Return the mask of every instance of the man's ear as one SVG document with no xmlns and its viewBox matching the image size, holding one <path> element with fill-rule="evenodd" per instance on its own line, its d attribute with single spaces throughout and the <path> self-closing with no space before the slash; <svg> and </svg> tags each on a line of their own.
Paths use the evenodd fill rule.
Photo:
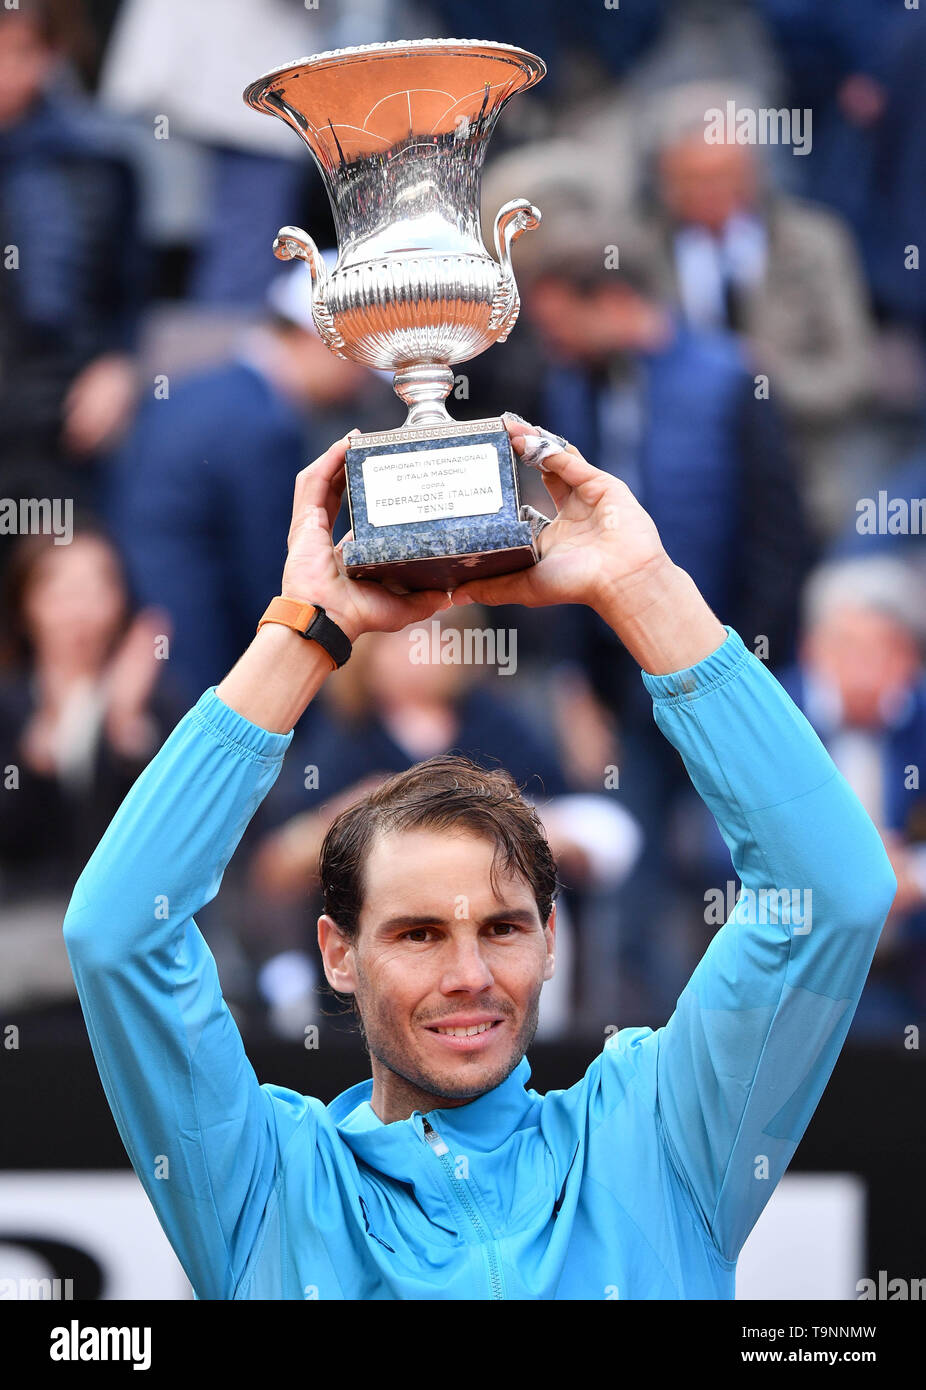
<svg viewBox="0 0 926 1390">
<path fill-rule="evenodd" d="M 554 903 L 544 931 L 547 948 L 547 955 L 544 968 L 544 981 L 549 980 L 553 977 L 555 965 L 555 940 L 556 918 L 556 904 Z"/>
<path fill-rule="evenodd" d="M 318 920 L 318 944 L 322 957 L 325 975 L 329 984 L 335 991 L 345 994 L 355 994 L 357 986 L 357 979 L 354 964 L 353 948 L 350 941 L 341 931 L 334 919 L 329 914 L 322 914 Z"/>
</svg>

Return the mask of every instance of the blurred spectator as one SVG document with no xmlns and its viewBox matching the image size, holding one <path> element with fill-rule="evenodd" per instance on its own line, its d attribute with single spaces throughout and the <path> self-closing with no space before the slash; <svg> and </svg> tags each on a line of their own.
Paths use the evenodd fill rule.
<svg viewBox="0 0 926 1390">
<path fill-rule="evenodd" d="M 172 666 L 192 703 L 209 685 L 219 681 L 250 642 L 263 609 L 278 590 L 286 553 L 296 474 L 349 428 L 362 424 L 363 397 L 381 425 L 389 425 L 385 411 L 399 405 L 373 374 L 332 354 L 319 339 L 311 323 L 309 270 L 303 263 L 287 269 L 271 287 L 268 319 L 243 337 L 235 360 L 203 370 L 171 386 L 169 398 L 146 401 L 114 467 L 106 510 L 142 601 L 165 606 L 173 619 Z"/>
<path fill-rule="evenodd" d="M 195 250 L 188 295 L 199 304 L 258 308 L 275 272 L 270 245 L 280 226 L 300 221 L 307 188 L 312 190 L 315 205 L 327 217 L 327 200 L 308 151 L 292 130 L 245 105 L 241 95 L 249 83 L 273 68 L 324 50 L 422 33 L 413 5 L 397 0 L 340 0 L 311 7 L 287 0 L 123 0 L 100 80 L 100 98 L 116 110 L 139 117 L 152 131 L 149 152 L 150 177 L 169 200 L 194 198 L 197 206 L 165 215 L 163 208 L 152 208 L 153 215 L 175 235 L 184 218 Z M 163 182 L 159 165 L 174 157 L 184 174 L 199 164 L 198 177 Z M 154 139 L 155 122 L 166 120 L 169 138 Z"/>
<path fill-rule="evenodd" d="M 780 677 L 794 700 L 800 705 L 881 833 L 898 879 L 898 892 L 852 1027 L 856 1034 L 894 1034 L 926 1008 L 926 780 L 926 671 L 922 660 L 926 636 L 926 604 L 905 563 L 887 556 L 825 565 L 810 578 L 805 597 L 805 629 L 798 664 Z"/>
<path fill-rule="evenodd" d="M 442 752 L 463 752 L 484 766 L 504 765 L 535 804 L 546 827 L 569 900 L 559 909 L 557 978 L 544 989 L 540 1025 L 547 1033 L 562 1031 L 572 1018 L 576 946 L 571 925 L 585 890 L 612 891 L 625 874 L 639 851 L 639 831 L 628 813 L 602 795 L 570 795 L 555 752 L 535 730 L 522 707 L 501 699 L 479 679 L 474 664 L 442 662 L 433 644 L 452 631 L 463 637 L 479 620 L 479 609 L 456 609 L 427 625 L 393 634 L 367 633 L 343 671 L 324 690 L 318 719 L 298 730 L 279 780 L 266 801 L 249 872 L 253 901 L 243 908 L 242 927 L 255 956 L 264 960 L 259 979 L 277 1028 L 283 1029 L 292 1014 L 298 1036 L 315 1011 L 311 996 L 319 976 L 311 946 L 317 914 L 307 910 L 304 895 L 315 885 L 318 855 L 323 837 L 334 816 L 384 777 Z M 587 943 L 598 982 L 599 1020 L 584 1019 L 591 1029 L 600 1028 L 612 1017 L 616 976 L 602 980 L 613 965 L 617 928 L 612 911 L 608 923 L 609 940 Z"/>
<path fill-rule="evenodd" d="M 19 9 L 0 8 L 0 240 L 5 264 L 0 280 L 0 494 L 23 496 L 77 494 L 92 505 L 95 479 L 76 476 L 73 464 L 91 465 L 127 425 L 137 392 L 133 356 L 143 292 L 143 257 L 138 240 L 135 179 L 118 134 L 78 93 L 66 66 L 70 50 L 80 39 L 79 9 L 69 0 L 24 0 Z"/>
<path fill-rule="evenodd" d="M 795 432 L 800 463 L 807 476 L 816 515 L 832 530 L 842 521 L 844 494 L 840 488 L 838 451 L 868 395 L 871 372 L 872 330 L 861 266 L 849 232 L 831 213 L 772 190 L 757 146 L 707 142 L 705 113 L 733 101 L 737 110 L 758 108 L 754 94 L 727 86 L 694 85 L 664 97 L 652 136 L 654 148 L 649 214 L 663 253 L 663 288 L 691 326 L 701 329 L 725 328 L 745 336 L 755 370 L 768 376 L 770 397 L 780 404 Z"/>
<path fill-rule="evenodd" d="M 0 760 L 4 781 L 0 797 L 0 1003 L 29 1006 L 76 998 L 63 945 L 60 923 L 75 881 L 130 787 L 185 709 L 163 677 L 166 665 L 158 660 L 157 641 L 165 631 L 165 614 L 150 610 L 133 613 L 123 568 L 110 538 L 92 522 L 77 525 L 71 544 L 58 546 L 49 536 L 28 536 L 18 542 L 5 576 L 6 660 L 0 674 Z"/>
</svg>

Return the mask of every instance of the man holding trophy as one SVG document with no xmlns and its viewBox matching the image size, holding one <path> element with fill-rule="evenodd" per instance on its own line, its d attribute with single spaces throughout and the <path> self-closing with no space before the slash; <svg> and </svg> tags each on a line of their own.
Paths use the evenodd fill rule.
<svg viewBox="0 0 926 1390">
<path fill-rule="evenodd" d="M 324 157 L 370 223 L 361 260 L 314 300 L 336 348 L 363 342 L 393 369 L 415 417 L 390 439 L 345 437 L 297 476 L 285 572 L 249 647 L 225 678 L 201 696 L 133 787 L 77 883 L 63 928 L 97 1062 L 116 1122 L 137 1173 L 200 1299 L 732 1299 L 737 1255 L 800 1142 L 844 1040 L 897 884 L 876 829 L 795 705 L 665 552 L 654 524 L 627 487 L 558 438 L 513 417 L 463 427 L 432 419 L 452 359 L 443 327 L 452 296 L 415 237 L 425 222 L 439 243 L 449 222 L 431 214 L 449 190 L 473 189 L 464 162 L 442 178 L 456 111 L 465 105 L 466 141 L 484 141 L 504 78 L 469 68 L 476 56 L 522 75 L 540 61 L 515 50 L 446 40 L 326 54 L 262 80 L 262 92 L 296 127 L 331 135 Z M 276 779 L 296 721 L 366 632 L 398 630 L 449 604 L 589 604 L 638 662 L 659 723 L 718 822 L 746 891 L 702 958 L 666 1027 L 617 1030 L 570 1089 L 541 1095 L 526 1086 L 541 989 L 554 972 L 556 871 L 540 825 L 506 774 L 446 756 L 391 778 L 334 820 L 322 849 L 319 945 L 329 985 L 355 1001 L 373 1073 L 330 1104 L 256 1080 L 193 915 L 214 897 L 247 825 Z M 469 252 L 437 248 L 437 257 L 469 266 L 450 315 L 469 354 L 488 320 Z M 344 122 L 325 110 L 308 120 L 292 86 L 337 59 L 333 96 L 355 103 Z M 554 516 L 545 524 L 520 517 L 512 455 L 541 470 Z M 409 216 L 385 262 L 406 261 L 392 279 L 379 266 L 375 209 L 387 204 Z M 488 317 L 509 327 L 517 308 L 501 264 Z M 405 101 L 404 115 L 376 155 L 369 148 L 374 115 Z M 394 301 L 433 347 L 422 363 L 386 310 Z M 354 535 L 335 549 L 331 533 L 345 490 L 349 492 Z M 419 86 L 445 104 L 427 107 L 434 140 L 415 129 Z M 315 256 L 308 238 L 283 232 L 280 244 Z M 398 64 L 381 86 L 357 72 Z"/>
</svg>

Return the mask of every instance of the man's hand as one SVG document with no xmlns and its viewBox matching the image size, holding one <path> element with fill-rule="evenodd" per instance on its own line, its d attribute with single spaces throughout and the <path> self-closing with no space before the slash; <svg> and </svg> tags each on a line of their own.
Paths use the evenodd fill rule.
<svg viewBox="0 0 926 1390">
<path fill-rule="evenodd" d="M 454 602 L 515 603 L 530 607 L 561 603 L 583 603 L 596 609 L 611 608 L 643 578 L 670 564 L 654 523 L 622 481 L 590 465 L 571 444 L 566 449 L 547 453 L 540 462 L 544 485 L 556 507 L 555 519 L 541 531 L 538 544 L 541 560 L 537 566 L 495 579 L 469 582 L 455 591 Z M 531 425 L 505 420 L 516 453 L 524 455 L 524 440 L 537 436 Z"/>
<path fill-rule="evenodd" d="M 340 570 L 331 535 L 346 484 L 345 457 L 348 439 L 341 439 L 296 477 L 293 513 L 288 540 L 288 553 L 280 593 L 285 597 L 323 606 L 330 618 L 342 628 L 353 642 L 364 631 L 397 631 L 451 605 L 446 591 L 424 591 L 398 595 L 377 582 L 351 579 Z"/>
<path fill-rule="evenodd" d="M 583 603 L 594 609 L 612 627 L 644 669 L 658 675 L 696 664 L 723 644 L 727 632 L 708 607 L 690 577 L 674 565 L 664 549 L 655 525 L 624 482 L 590 465 L 572 445 L 545 453 L 539 460 L 546 488 L 556 508 L 556 516 L 538 537 L 539 563 L 530 568 L 497 578 L 470 581 L 454 591 L 453 603 L 520 604 L 530 607 L 561 603 Z M 533 426 L 505 418 L 516 453 L 531 457 L 530 439 L 538 434 Z"/>
<path fill-rule="evenodd" d="M 397 631 L 451 605 L 447 593 L 440 590 L 397 595 L 376 582 L 351 580 L 339 568 L 331 534 L 346 483 L 345 456 L 348 440 L 342 438 L 296 477 L 292 519 L 288 539 L 288 552 L 280 592 L 285 597 L 320 605 L 352 642 L 365 631 Z M 215 689 L 218 699 L 256 725 L 271 732 L 289 733 L 332 670 L 330 659 L 319 645 L 278 623 L 264 624 L 233 669 Z"/>
</svg>

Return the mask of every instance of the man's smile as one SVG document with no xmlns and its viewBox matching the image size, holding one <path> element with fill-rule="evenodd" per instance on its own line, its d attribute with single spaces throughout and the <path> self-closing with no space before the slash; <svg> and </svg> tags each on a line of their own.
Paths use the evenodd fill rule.
<svg viewBox="0 0 926 1390">
<path fill-rule="evenodd" d="M 428 1025 L 425 1029 L 443 1044 L 457 1051 L 472 1051 L 489 1046 L 506 1020 L 497 1018 L 485 1018 L 471 1022 L 465 1019 L 440 1024 Z"/>
</svg>

